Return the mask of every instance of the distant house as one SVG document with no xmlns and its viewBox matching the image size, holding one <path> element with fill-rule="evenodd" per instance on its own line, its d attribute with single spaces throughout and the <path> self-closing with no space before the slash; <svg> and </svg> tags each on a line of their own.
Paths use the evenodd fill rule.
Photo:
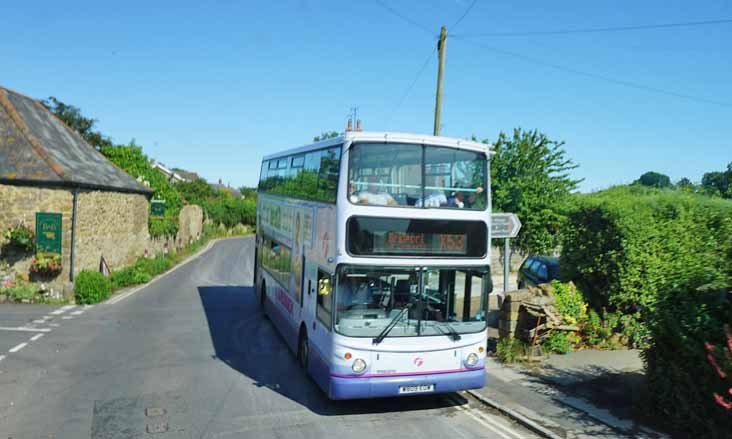
<svg viewBox="0 0 732 439">
<path fill-rule="evenodd" d="M 0 233 L 21 223 L 36 230 L 36 213 L 50 213 L 44 238 L 61 251 L 63 270 L 48 282 L 61 282 L 72 279 L 82 269 L 98 270 L 102 256 L 111 267 L 118 267 L 127 264 L 144 253 L 149 238 L 148 227 L 149 198 L 152 191 L 115 166 L 76 132 L 68 127 L 37 101 L 13 91 L 0 87 Z M 29 254 L 14 255 L 9 261 L 15 270 L 28 272 L 33 250 Z M 6 259 L 10 251 L 0 235 L 0 259 Z M 60 214 L 60 229 L 57 222 Z"/>
<path fill-rule="evenodd" d="M 166 176 L 169 182 L 173 183 L 190 181 L 179 173 L 172 169 L 170 169 L 163 165 L 152 160 L 151 165 L 152 168 L 157 170 Z"/>
<path fill-rule="evenodd" d="M 179 168 L 172 168 L 172 170 L 187 181 L 191 182 L 196 180 L 200 178 L 200 177 L 197 173 L 189 171 L 184 170 Z"/>
</svg>

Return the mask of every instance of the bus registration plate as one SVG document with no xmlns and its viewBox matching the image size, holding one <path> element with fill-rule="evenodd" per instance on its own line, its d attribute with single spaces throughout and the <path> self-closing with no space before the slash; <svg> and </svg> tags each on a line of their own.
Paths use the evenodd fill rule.
<svg viewBox="0 0 732 439">
<path fill-rule="evenodd" d="M 424 384 L 426 385 L 421 385 L 399 386 L 399 393 L 402 394 L 418 393 L 433 392 L 434 390 L 434 384 Z"/>
</svg>

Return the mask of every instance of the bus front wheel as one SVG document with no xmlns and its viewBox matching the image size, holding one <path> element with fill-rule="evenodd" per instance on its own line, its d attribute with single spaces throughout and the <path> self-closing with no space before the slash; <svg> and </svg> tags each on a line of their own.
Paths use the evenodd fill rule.
<svg viewBox="0 0 732 439">
<path fill-rule="evenodd" d="M 297 356 L 299 364 L 305 371 L 307 371 L 309 352 L 309 344 L 306 332 L 302 330 L 299 338 L 298 349 L 298 354 Z"/>
</svg>

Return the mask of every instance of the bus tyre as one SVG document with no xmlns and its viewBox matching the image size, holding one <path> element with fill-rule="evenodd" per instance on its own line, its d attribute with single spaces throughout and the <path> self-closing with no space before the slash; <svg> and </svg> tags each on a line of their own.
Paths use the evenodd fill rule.
<svg viewBox="0 0 732 439">
<path fill-rule="evenodd" d="M 263 281 L 262 284 L 260 295 L 260 305 L 263 315 L 265 319 L 269 319 L 268 318 L 266 307 L 266 285 Z"/>
<path fill-rule="evenodd" d="M 307 371 L 309 352 L 309 344 L 306 332 L 305 331 L 301 331 L 299 339 L 297 359 L 300 366 L 303 370 Z"/>
</svg>

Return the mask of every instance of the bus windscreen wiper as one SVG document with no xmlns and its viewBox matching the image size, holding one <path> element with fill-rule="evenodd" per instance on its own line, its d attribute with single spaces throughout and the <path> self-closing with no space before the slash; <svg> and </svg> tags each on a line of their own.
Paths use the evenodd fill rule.
<svg viewBox="0 0 732 439">
<path fill-rule="evenodd" d="M 373 344 L 376 345 L 382 342 L 383 340 L 388 334 L 396 325 L 397 323 L 403 316 L 413 305 L 410 303 L 403 307 L 399 312 L 389 323 L 379 335 L 373 339 Z"/>
<path fill-rule="evenodd" d="M 457 331 L 446 321 L 442 322 L 439 323 L 443 324 L 447 327 L 448 331 L 448 335 L 450 335 L 453 341 L 457 341 L 461 339 L 461 337 Z"/>
</svg>

